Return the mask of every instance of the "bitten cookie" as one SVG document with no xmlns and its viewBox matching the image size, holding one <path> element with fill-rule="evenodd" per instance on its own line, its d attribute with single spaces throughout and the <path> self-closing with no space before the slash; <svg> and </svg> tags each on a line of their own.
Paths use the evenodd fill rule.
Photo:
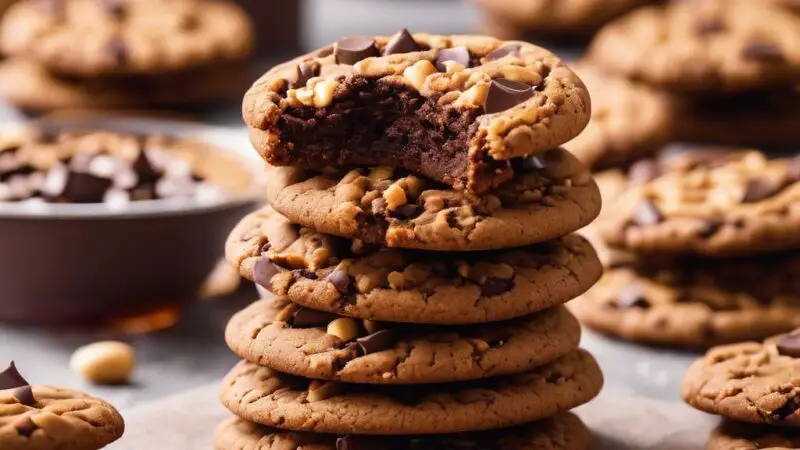
<svg viewBox="0 0 800 450">
<path fill-rule="evenodd" d="M 314 379 L 334 380 L 355 383 L 393 384 L 432 383 L 468 380 L 522 372 L 548 363 L 574 350 L 580 339 L 580 328 L 575 318 L 562 306 L 514 320 L 471 326 L 447 327 L 418 326 L 359 320 L 304 308 L 284 300 L 261 300 L 233 316 L 226 329 L 226 342 L 235 353 L 255 364 L 267 366 L 282 372 Z"/>
<path fill-rule="evenodd" d="M 233 2 L 212 0 L 135 0 L 22 0 L 9 9 L 0 23 L 0 48 L 7 55 L 24 58 L 54 73 L 79 77 L 147 75 L 178 71 L 230 61 L 240 61 L 249 56 L 253 45 L 252 26 L 244 11 Z"/>
<path fill-rule="evenodd" d="M 588 224 L 598 215 L 601 204 L 599 192 L 586 167 L 567 152 L 557 149 L 525 160 L 525 168 L 507 183 L 485 195 L 477 198 L 405 172 L 386 167 L 318 172 L 292 167 L 268 167 L 267 197 L 271 206 L 294 222 L 327 234 L 359 239 L 369 244 L 394 247 L 441 251 L 467 251 L 517 247 L 549 240 L 568 234 Z"/>
<path fill-rule="evenodd" d="M 330 433 L 387 435 L 441 434 L 502 428 L 548 418 L 587 402 L 598 394 L 603 383 L 602 374 L 594 359 L 585 351 L 577 350 L 547 365 L 524 373 L 477 381 L 445 384 L 402 386 L 382 386 L 347 384 L 309 380 L 291 376 L 242 361 L 224 379 L 221 394 L 222 403 L 236 415 L 248 421 L 290 430 Z"/>
<path fill-rule="evenodd" d="M 0 447 L 4 450 L 98 450 L 120 438 L 124 431 L 124 422 L 122 417 L 114 407 L 104 401 L 80 392 L 58 387 L 37 385 L 31 386 L 21 376 L 12 363 L 10 367 L 0 374 Z"/>
<path fill-rule="evenodd" d="M 318 169 L 356 165 L 400 167 L 460 189 L 481 194 L 512 178 L 516 168 L 511 159 L 550 150 L 578 135 L 589 120 L 590 100 L 582 81 L 559 59 L 548 51 L 524 42 L 506 42 L 483 36 L 444 36 L 408 33 L 404 30 L 391 37 L 352 37 L 276 67 L 256 82 L 244 98 L 243 112 L 254 146 L 271 165 Z"/>
<path fill-rule="evenodd" d="M 514 318 L 566 302 L 584 292 L 600 277 L 602 267 L 589 243 L 575 235 L 521 248 L 490 252 L 452 253 L 423 252 L 365 246 L 362 242 L 337 238 L 294 225 L 269 206 L 244 218 L 231 234 L 226 245 L 227 260 L 245 277 L 308 308 L 373 320 L 438 324 L 457 324 L 480 323 Z"/>
<path fill-rule="evenodd" d="M 613 205 L 609 213 L 616 219 L 601 223 L 601 236 L 613 247 L 639 252 L 694 254 L 713 257 L 755 254 L 786 250 L 800 246 L 800 157 L 768 161 L 762 152 L 750 151 L 724 155 L 717 158 L 714 164 L 706 163 L 687 171 L 666 174 L 628 193 Z"/>
<path fill-rule="evenodd" d="M 588 88 L 592 99 L 592 119 L 586 129 L 576 138 L 563 146 L 589 166 L 596 169 L 624 165 L 653 154 L 667 143 L 672 134 L 672 119 L 671 104 L 663 95 L 646 87 L 638 85 L 618 76 L 608 75 L 588 64 L 579 64 L 575 69 Z"/>
<path fill-rule="evenodd" d="M 610 24 L 600 31 L 593 41 L 588 52 L 588 59 L 604 69 L 627 77 L 674 91 L 701 91 L 705 92 L 765 90 L 769 88 L 788 87 L 800 83 L 800 17 L 788 10 L 759 1 L 744 0 L 680 1 L 640 9 Z"/>
<path fill-rule="evenodd" d="M 648 261 L 644 256 L 632 264 L 619 266 L 614 260 L 599 283 L 582 296 L 570 303 L 569 307 L 583 323 L 602 332 L 628 340 L 652 344 L 689 348 L 706 348 L 710 346 L 764 338 L 800 327 L 800 289 L 795 278 L 800 271 L 800 256 L 791 253 L 758 258 L 715 261 L 711 264 L 702 260 L 677 260 L 662 266 L 647 267 Z"/>
<path fill-rule="evenodd" d="M 713 348 L 689 368 L 681 388 L 682 397 L 689 404 L 697 409 L 738 421 L 790 427 L 800 427 L 800 329 L 791 333 L 771 338 L 762 343 L 750 342 Z"/>
<path fill-rule="evenodd" d="M 725 421 L 713 431 L 707 446 L 705 450 L 788 450 L 800 448 L 800 430 L 788 428 L 781 428 L 759 425 L 754 425 L 731 421 Z"/>
<path fill-rule="evenodd" d="M 493 431 L 422 437 L 386 437 L 349 435 L 343 436 L 284 431 L 258 425 L 233 417 L 222 423 L 217 431 L 215 441 L 215 450 L 339 450 L 346 449 L 414 450 L 418 449 L 438 450 L 453 449 L 479 449 L 490 448 L 494 450 L 588 450 L 591 440 L 590 432 L 577 416 L 569 413 L 564 413 L 548 419 L 511 428 Z"/>
</svg>

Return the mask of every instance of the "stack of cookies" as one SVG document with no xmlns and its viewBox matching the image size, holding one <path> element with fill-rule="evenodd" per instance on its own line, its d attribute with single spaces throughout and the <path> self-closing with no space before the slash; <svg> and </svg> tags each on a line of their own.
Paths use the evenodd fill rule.
<svg viewBox="0 0 800 450">
<path fill-rule="evenodd" d="M 0 50 L 10 58 L 0 64 L 0 96 L 26 111 L 39 112 L 62 108 L 136 108 L 193 105 L 234 99 L 241 94 L 252 80 L 247 60 L 253 45 L 252 27 L 246 14 L 233 2 L 225 0 L 21 0 L 10 8 L 0 23 Z"/>
<path fill-rule="evenodd" d="M 697 409 L 724 417 L 724 422 L 712 433 L 707 450 L 722 450 L 795 449 L 800 448 L 800 384 L 797 379 L 800 372 L 800 328 L 790 333 L 773 337 L 763 342 L 750 342 L 714 348 L 690 367 L 682 386 L 682 397 L 689 404 Z"/>
<path fill-rule="evenodd" d="M 667 153 L 654 161 L 644 160 L 633 166 L 626 179 L 618 177 L 612 190 L 627 190 L 605 209 L 594 231 L 610 249 L 602 253 L 607 269 L 600 283 L 570 306 L 584 323 L 603 332 L 633 341 L 677 347 L 700 348 L 766 337 L 800 327 L 800 285 L 797 280 L 800 264 L 800 157 L 769 160 L 759 151 L 717 149 Z"/>
<path fill-rule="evenodd" d="M 766 144 L 779 146 L 800 143 L 800 90 L 800 46 L 800 15 L 776 1 L 732 0 L 712 0 L 708 1 L 680 1 L 641 8 L 604 27 L 594 39 L 586 57 L 591 63 L 611 73 L 637 81 L 668 94 L 676 110 L 675 137 L 680 140 L 736 145 L 745 144 Z"/>
<path fill-rule="evenodd" d="M 246 94 L 243 111 L 254 145 L 268 163 L 267 207 L 245 218 L 232 232 L 226 248 L 227 258 L 241 274 L 271 292 L 232 318 L 225 334 L 230 348 L 244 359 L 224 380 L 220 399 L 235 416 L 218 429 L 216 449 L 429 449 L 488 448 L 501 449 L 588 449 L 589 432 L 569 410 L 592 399 L 602 387 L 602 373 L 591 355 L 578 347 L 581 328 L 562 304 L 587 290 L 600 277 L 601 265 L 589 242 L 572 233 L 597 217 L 600 207 L 599 192 L 586 167 L 559 146 L 579 133 L 589 119 L 589 98 L 581 81 L 553 54 L 533 45 L 477 36 L 412 35 L 404 30 L 391 37 L 351 37 L 272 69 Z"/>
</svg>

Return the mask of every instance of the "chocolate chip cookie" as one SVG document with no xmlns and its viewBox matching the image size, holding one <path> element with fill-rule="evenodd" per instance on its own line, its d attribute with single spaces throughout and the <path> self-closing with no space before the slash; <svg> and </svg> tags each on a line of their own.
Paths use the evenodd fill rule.
<svg viewBox="0 0 800 450">
<path fill-rule="evenodd" d="M 596 169 L 625 165 L 633 161 L 649 156 L 665 145 L 672 135 L 672 115 L 670 102 L 660 93 L 617 76 L 607 75 L 590 64 L 579 64 L 575 69 L 588 88 L 592 98 L 592 119 L 586 129 L 576 138 L 564 145 L 568 150 L 588 165 Z"/>
<path fill-rule="evenodd" d="M 0 24 L 0 48 L 5 54 L 31 61 L 53 73 L 78 77 L 149 75 L 184 70 L 219 63 L 242 60 L 249 56 L 253 44 L 252 27 L 245 13 L 233 2 L 213 0 L 135 0 L 22 0 L 9 9 Z"/>
<path fill-rule="evenodd" d="M 490 16 L 492 22 L 517 31 L 508 37 L 523 38 L 526 32 L 536 35 L 568 36 L 586 36 L 615 18 L 639 6 L 653 2 L 649 0 L 488 0 L 472 0 Z"/>
<path fill-rule="evenodd" d="M 800 331 L 771 338 L 762 343 L 750 342 L 713 348 L 689 368 L 681 388 L 683 399 L 695 408 L 730 419 L 744 422 L 792 427 L 800 427 Z"/>
<path fill-rule="evenodd" d="M 472 193 L 483 193 L 512 178 L 517 168 L 516 158 L 548 151 L 578 135 L 589 121 L 590 101 L 584 85 L 562 61 L 546 50 L 524 42 L 507 42 L 481 36 L 444 36 L 408 33 L 404 30 L 390 37 L 351 37 L 276 67 L 257 81 L 244 98 L 243 112 L 254 146 L 271 165 L 316 169 L 357 165 L 399 167 Z"/>
<path fill-rule="evenodd" d="M 590 223 L 599 213 L 601 200 L 598 190 L 585 166 L 564 150 L 556 149 L 525 160 L 526 168 L 502 186 L 480 197 L 474 197 L 412 174 L 386 167 L 367 169 L 310 171 L 294 167 L 268 167 L 267 198 L 274 208 L 294 222 L 327 234 L 359 239 L 369 244 L 394 247 L 441 251 L 467 251 L 517 247 L 545 241 L 568 234 Z"/>
<path fill-rule="evenodd" d="M 696 254 L 713 257 L 754 254 L 785 250 L 800 247 L 800 157 L 769 160 L 759 151 L 750 151 L 726 155 L 689 170 L 663 175 L 628 193 L 613 205 L 610 214 L 617 218 L 601 224 L 601 236 L 612 246 L 636 252 Z"/>
<path fill-rule="evenodd" d="M 119 439 L 124 431 L 124 422 L 122 417 L 114 407 L 104 401 L 80 392 L 58 387 L 28 384 L 12 363 L 10 367 L 0 374 L 0 447 L 4 450 L 59 450 L 63 449 L 78 450 L 97 450 Z"/>
<path fill-rule="evenodd" d="M 790 11 L 768 3 L 748 0 L 672 1 L 663 6 L 649 6 L 636 11 L 602 29 L 595 38 L 588 52 L 588 60 L 609 71 L 674 91 L 734 92 L 764 90 L 769 88 L 790 87 L 800 83 L 800 49 L 796 44 L 800 37 L 800 17 Z"/>
<path fill-rule="evenodd" d="M 399 386 L 360 385 L 305 379 L 287 375 L 242 361 L 224 379 L 221 394 L 222 403 L 236 415 L 248 421 L 289 430 L 327 433 L 397 435 L 455 433 L 509 427 L 554 416 L 589 401 L 600 391 L 603 381 L 601 372 L 593 358 L 584 350 L 577 350 L 549 364 L 527 372 L 477 381 L 446 384 Z"/>
<path fill-rule="evenodd" d="M 796 254 L 782 254 L 765 257 L 714 261 L 680 259 L 665 265 L 648 264 L 646 257 L 639 258 L 638 265 L 611 265 L 599 283 L 569 305 L 571 309 L 583 323 L 604 333 L 624 339 L 643 343 L 688 348 L 706 348 L 710 346 L 764 338 L 800 327 L 800 288 L 795 277 L 800 271 L 800 257 Z"/>
<path fill-rule="evenodd" d="M 393 249 L 381 249 L 352 240 L 337 238 L 294 225 L 272 209 L 267 207 L 243 219 L 230 235 L 226 247 L 227 258 L 242 275 L 305 307 L 372 320 L 442 324 L 480 323 L 514 318 L 566 302 L 588 289 L 600 276 L 602 268 L 591 246 L 576 234 L 540 244 L 510 250 L 453 254 Z"/>
<path fill-rule="evenodd" d="M 715 429 L 705 450 L 761 450 L 765 449 L 778 450 L 787 450 L 800 448 L 800 430 L 788 428 L 781 428 L 748 424 L 731 421 L 726 421 Z"/>
<path fill-rule="evenodd" d="M 447 327 L 418 326 L 359 320 L 305 308 L 284 300 L 263 300 L 255 303 L 233 316 L 226 329 L 226 342 L 235 353 L 255 364 L 264 365 L 282 372 L 314 379 L 334 380 L 355 383 L 393 384 L 432 383 L 468 380 L 521 372 L 546 364 L 574 350 L 580 340 L 580 327 L 574 317 L 563 307 L 556 307 L 540 313 L 509 321 L 469 326 Z"/>
<path fill-rule="evenodd" d="M 564 413 L 548 419 L 511 428 L 493 431 L 421 437 L 385 437 L 348 435 L 342 436 L 297 432 L 283 431 L 255 424 L 233 417 L 222 423 L 217 431 L 215 441 L 215 450 L 352 450 L 358 449 L 405 450 L 426 449 L 430 450 L 488 448 L 499 450 L 588 450 L 591 439 L 590 432 L 577 416 L 569 413 Z"/>
</svg>

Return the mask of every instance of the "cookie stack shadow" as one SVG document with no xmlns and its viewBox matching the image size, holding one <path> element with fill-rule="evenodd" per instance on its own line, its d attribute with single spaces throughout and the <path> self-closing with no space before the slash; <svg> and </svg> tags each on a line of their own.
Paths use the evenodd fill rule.
<svg viewBox="0 0 800 450">
<path fill-rule="evenodd" d="M 419 448 L 588 449 L 591 433 L 570 410 L 595 398 L 604 381 L 594 357 L 578 347 L 581 327 L 562 304 L 586 291 L 599 278 L 602 268 L 591 244 L 573 232 L 595 219 L 600 208 L 599 193 L 585 166 L 565 151 L 557 148 L 517 159 L 512 179 L 478 195 L 429 179 L 417 171 L 390 165 L 361 166 L 331 162 L 325 168 L 303 163 L 302 145 L 291 147 L 299 157 L 282 167 L 268 166 L 267 206 L 243 219 L 227 239 L 226 258 L 245 277 L 259 285 L 264 298 L 233 316 L 226 330 L 226 342 L 242 360 L 223 380 L 220 400 L 235 415 L 217 429 L 216 449 L 415 449 Z M 451 51 L 448 37 L 431 37 L 424 45 L 446 47 L 408 55 L 415 58 L 438 58 L 465 51 L 464 66 L 487 57 L 485 52 L 503 46 L 500 40 Z M 342 69 L 347 41 L 335 45 L 278 68 L 305 84 L 304 74 L 333 53 Z M 374 52 L 385 54 L 402 47 L 411 53 L 425 38 L 401 32 L 391 39 L 376 37 L 368 51 L 346 64 L 353 64 Z M 260 89 L 281 89 L 280 72 L 272 71 L 247 94 L 262 99 Z M 274 149 L 251 124 L 251 136 L 262 155 Z M 351 89 L 373 89 L 351 73 L 345 84 Z M 523 60 L 517 44 L 512 49 L 500 48 L 510 61 Z M 279 121 L 277 128 L 298 126 L 300 119 Z M 378 102 L 377 94 L 369 92 L 358 96 Z M 350 107 L 380 109 L 379 104 L 354 105 Z M 503 109 L 525 100 L 506 100 Z M 288 109 L 283 114 L 306 114 Z"/>
</svg>

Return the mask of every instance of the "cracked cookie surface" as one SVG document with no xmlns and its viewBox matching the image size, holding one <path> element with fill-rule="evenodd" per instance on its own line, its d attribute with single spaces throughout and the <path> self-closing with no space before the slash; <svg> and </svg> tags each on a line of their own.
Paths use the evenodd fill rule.
<svg viewBox="0 0 800 450">
<path fill-rule="evenodd" d="M 226 341 L 233 352 L 255 364 L 267 366 L 285 373 L 315 379 L 333 380 L 354 383 L 391 384 L 433 383 L 476 379 L 521 372 L 549 363 L 577 348 L 580 337 L 580 328 L 575 318 L 563 307 L 557 307 L 532 315 L 509 321 L 478 325 L 454 327 L 407 325 L 382 322 L 363 321 L 304 309 L 284 300 L 260 300 L 233 316 L 226 329 Z"/>
<path fill-rule="evenodd" d="M 231 418 L 222 423 L 217 431 L 215 441 L 215 450 L 335 450 L 343 448 L 363 448 L 387 450 L 412 450 L 416 449 L 441 450 L 457 448 L 490 448 L 498 450 L 588 450 L 591 440 L 590 432 L 577 416 L 569 413 L 563 413 L 552 418 L 533 423 L 501 430 L 443 436 L 411 437 L 337 436 L 311 433 L 283 431 L 250 423 L 238 418 Z"/>
<path fill-rule="evenodd" d="M 369 244 L 422 250 L 453 251 L 487 250 L 522 246 L 545 241 L 571 233 L 592 221 L 599 214 L 601 200 L 598 189 L 584 165 L 566 151 L 557 149 L 526 160 L 525 170 L 495 190 L 476 198 L 421 177 L 405 174 L 387 167 L 319 172 L 290 167 L 267 167 L 267 197 L 272 207 L 294 222 L 327 234 L 359 239 Z"/>
<path fill-rule="evenodd" d="M 787 250 L 800 245 L 800 157 L 770 161 L 758 150 L 730 154 L 689 170 L 666 174 L 627 193 L 612 205 L 608 214 L 616 219 L 602 222 L 600 233 L 610 246 L 635 252 L 690 254 L 715 257 L 756 254 Z"/>
<path fill-rule="evenodd" d="M 672 115 L 669 101 L 661 94 L 644 86 L 636 84 L 621 77 L 606 74 L 590 64 L 583 63 L 575 66 L 576 71 L 585 83 L 592 98 L 592 119 L 586 129 L 577 137 L 563 146 L 589 166 L 596 169 L 624 165 L 650 155 L 664 146 L 671 137 Z"/>
<path fill-rule="evenodd" d="M 589 121 L 590 100 L 582 81 L 551 52 L 521 41 L 503 41 L 483 36 L 444 36 L 408 33 L 404 30 L 391 37 L 352 37 L 275 67 L 257 81 L 244 97 L 243 112 L 254 146 L 271 165 L 316 168 L 359 165 L 401 167 L 462 190 L 483 193 L 513 177 L 515 169 L 512 159 L 549 150 L 575 137 Z"/>
<path fill-rule="evenodd" d="M 135 0 L 23 0 L 12 6 L 3 18 L 0 34 L 0 48 L 8 55 L 22 57 L 44 67 L 50 72 L 80 77 L 148 75 L 189 69 L 227 61 L 240 61 L 249 56 L 253 44 L 252 27 L 245 13 L 234 2 L 211 0 Z"/>
<path fill-rule="evenodd" d="M 514 318 L 566 302 L 584 292 L 600 277 L 602 267 L 591 245 L 580 236 L 574 235 L 517 249 L 453 254 L 370 247 L 358 241 L 332 237 L 295 225 L 268 206 L 246 217 L 234 228 L 226 244 L 227 259 L 245 277 L 296 303 L 314 309 L 367 319 L 395 322 L 442 324 L 463 324 L 488 322 Z"/>
<path fill-rule="evenodd" d="M 705 450 L 788 450 L 800 448 L 800 429 L 779 428 L 759 425 L 746 424 L 732 421 L 725 421 L 713 431 L 707 446 Z"/>
<path fill-rule="evenodd" d="M 0 447 L 4 450 L 96 450 L 102 448 L 120 438 L 124 431 L 124 422 L 122 417 L 114 407 L 104 401 L 76 391 L 51 386 L 33 385 L 32 390 L 34 401 L 31 407 L 22 403 L 7 390 L 0 390 Z"/>
<path fill-rule="evenodd" d="M 682 398 L 690 405 L 703 411 L 738 421 L 792 427 L 800 427 L 800 329 L 791 333 L 768 339 L 762 343 L 751 342 L 711 348 L 702 359 L 695 362 L 688 370 L 681 388 Z"/>
<path fill-rule="evenodd" d="M 647 259 L 627 265 L 613 264 L 593 288 L 569 304 L 570 308 L 583 323 L 599 331 L 628 340 L 652 344 L 686 348 L 706 348 L 710 346 L 764 338 L 800 327 L 800 287 L 795 276 L 800 272 L 800 256 L 789 254 L 756 258 L 716 261 L 711 264 L 700 260 L 679 260 L 661 267 L 647 267 Z"/>
<path fill-rule="evenodd" d="M 247 362 L 240 362 L 224 379 L 221 394 L 222 403 L 234 414 L 248 421 L 290 430 L 335 433 L 394 435 L 454 433 L 502 428 L 548 418 L 587 402 L 598 394 L 603 384 L 602 374 L 595 360 L 586 352 L 579 349 L 547 365 L 527 372 L 483 380 L 444 384 L 397 386 L 361 385 L 314 381 L 287 375 Z"/>
<path fill-rule="evenodd" d="M 762 2 L 747 0 L 674 1 L 664 6 L 651 6 L 640 9 L 603 28 L 594 39 L 588 53 L 589 60 L 609 71 L 674 91 L 749 91 L 792 86 L 800 82 L 800 52 L 796 43 L 800 38 L 800 17 L 788 10 Z"/>
</svg>

